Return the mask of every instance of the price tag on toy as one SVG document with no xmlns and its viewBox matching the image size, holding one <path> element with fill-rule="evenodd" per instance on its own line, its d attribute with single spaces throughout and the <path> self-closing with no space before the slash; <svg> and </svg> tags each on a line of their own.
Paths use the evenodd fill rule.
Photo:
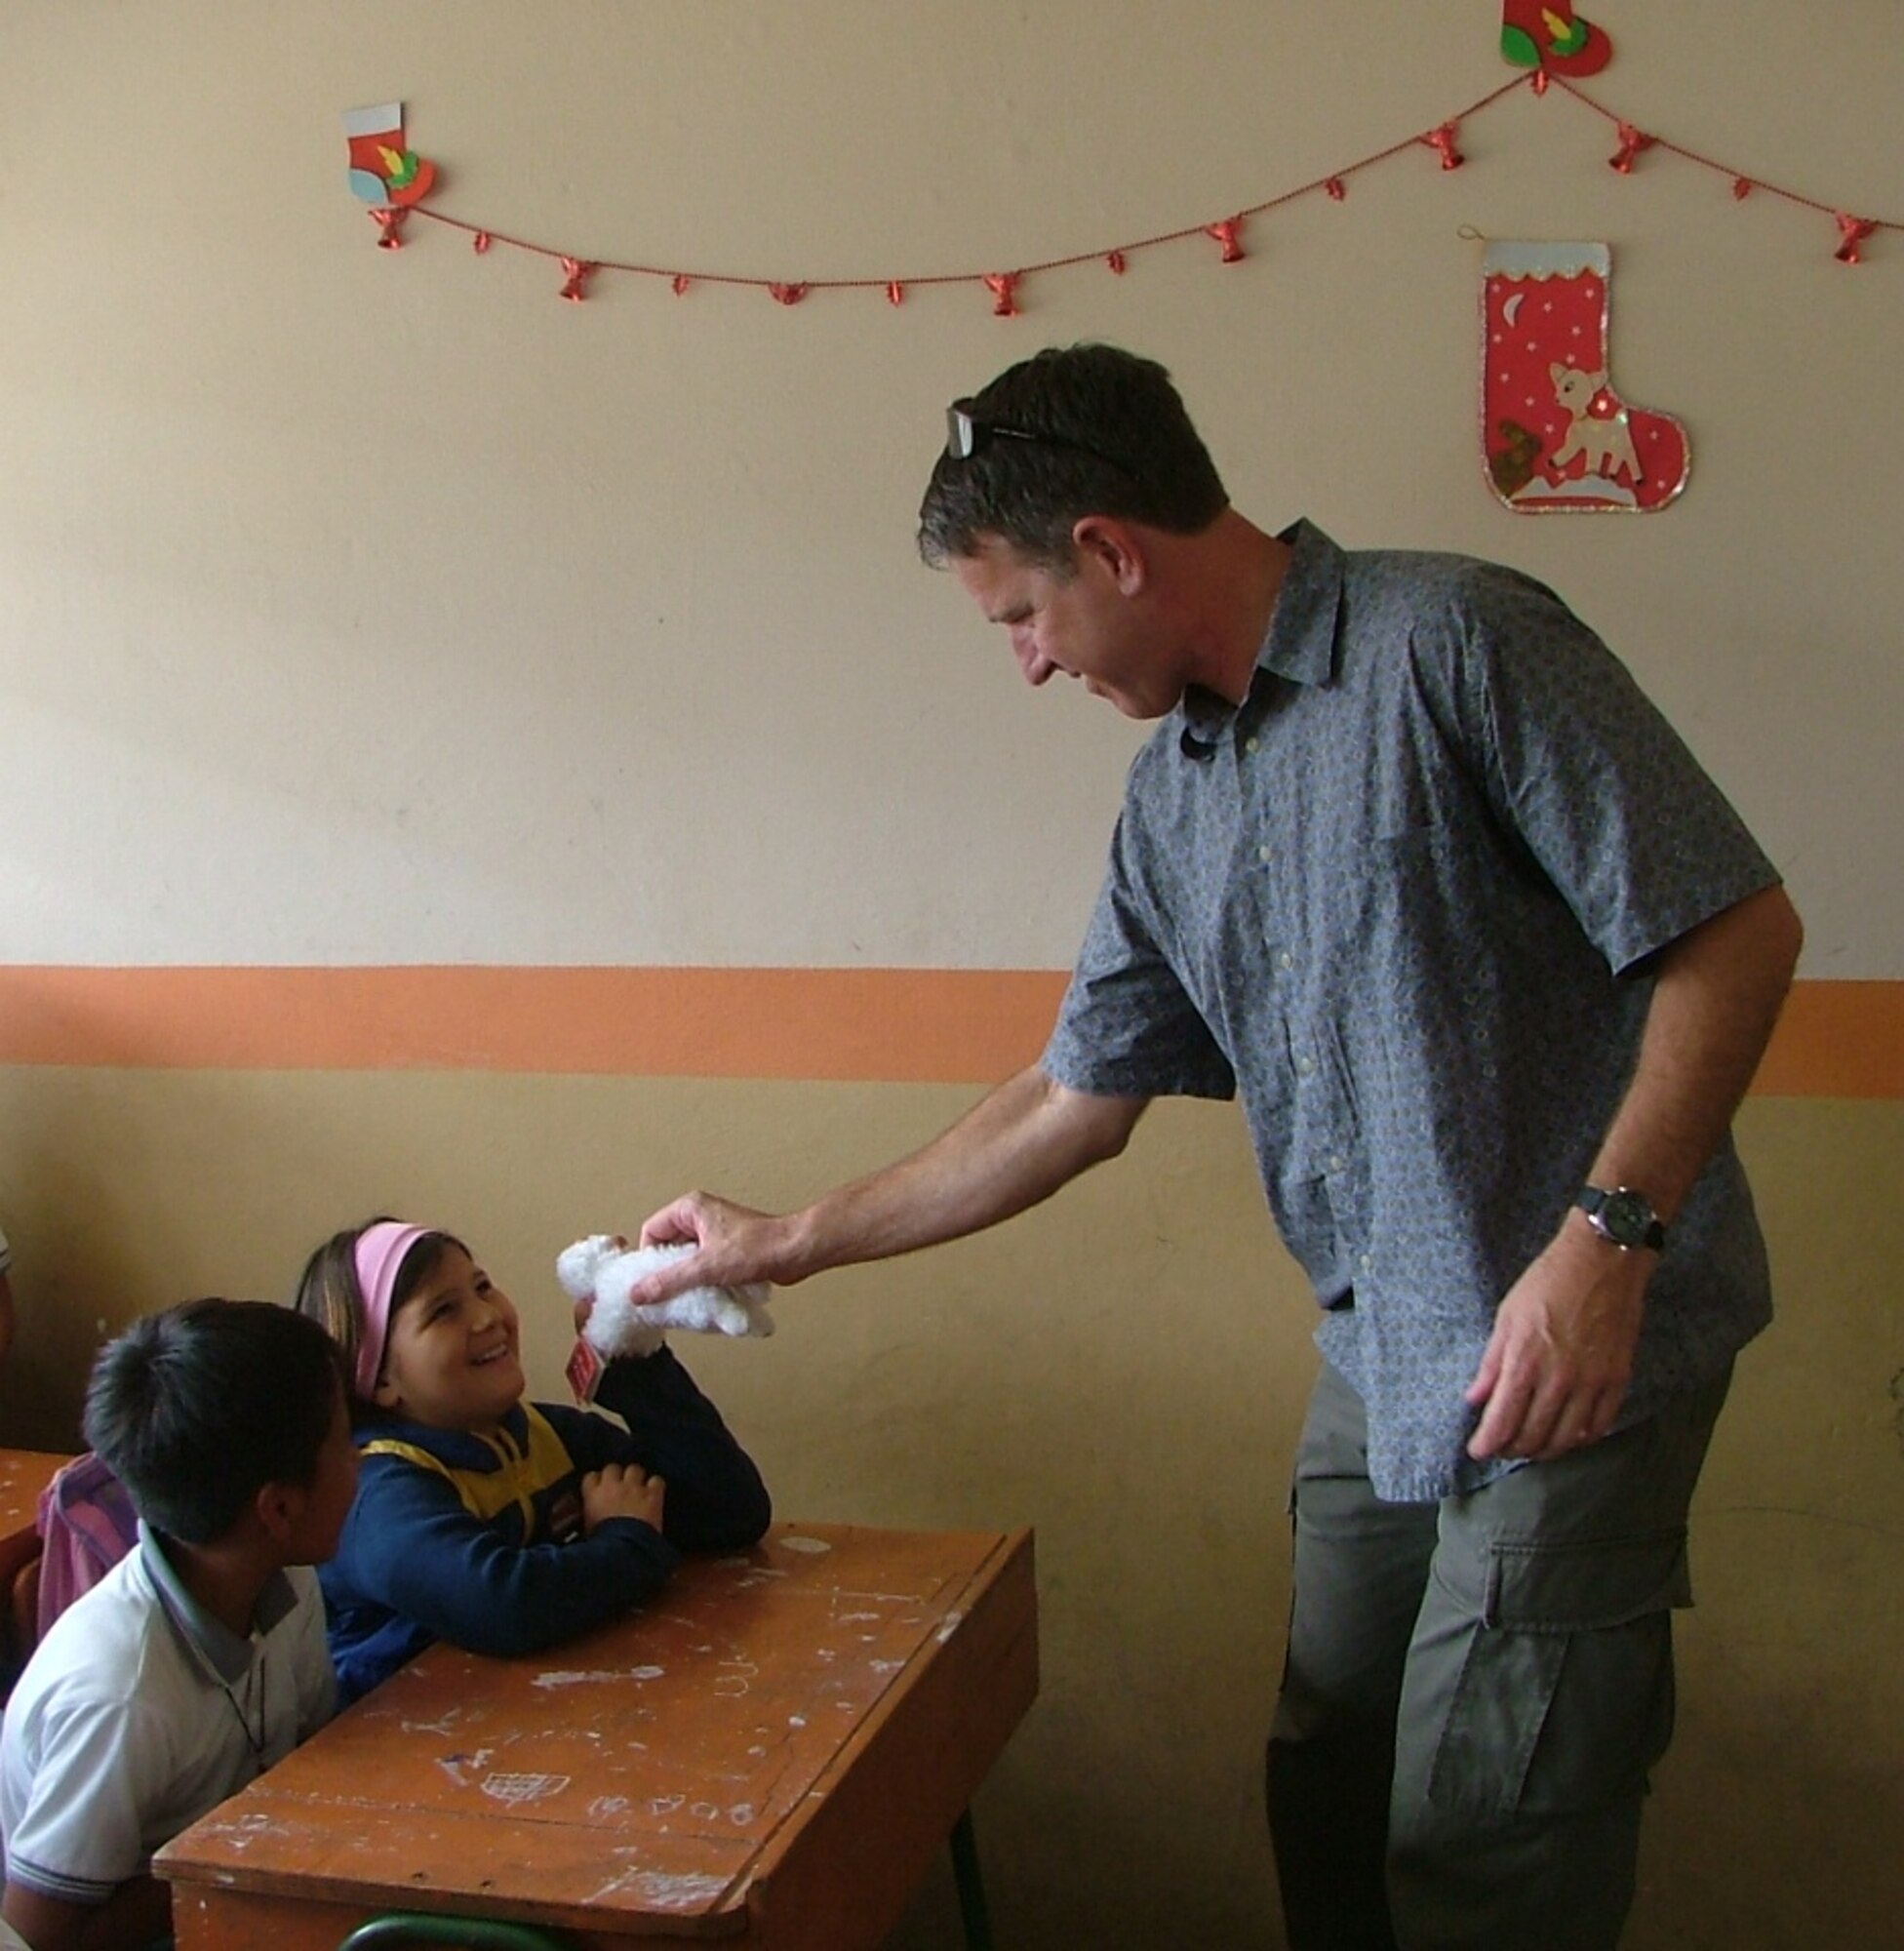
<svg viewBox="0 0 1904 1951">
<path fill-rule="evenodd" d="M 578 1336 L 566 1366 L 565 1372 L 576 1403 L 585 1406 L 593 1402 L 606 1365 L 603 1356 L 584 1338 Z"/>
</svg>

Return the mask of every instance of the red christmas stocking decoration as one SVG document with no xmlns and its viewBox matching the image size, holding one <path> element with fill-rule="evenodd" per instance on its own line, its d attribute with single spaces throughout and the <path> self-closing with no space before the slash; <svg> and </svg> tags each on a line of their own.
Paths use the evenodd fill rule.
<svg viewBox="0 0 1904 1951">
<path fill-rule="evenodd" d="M 1504 0 L 1501 52 L 1510 63 L 1577 78 L 1597 73 L 1607 65 L 1613 51 L 1609 37 L 1595 24 L 1575 15 L 1573 8 L 1563 0 Z"/>
<path fill-rule="evenodd" d="M 353 193 L 372 206 L 403 209 L 420 200 L 434 186 L 435 165 L 407 148 L 404 136 L 402 103 L 392 102 L 345 111 L 343 116 L 349 154 L 348 178 Z"/>
<path fill-rule="evenodd" d="M 1482 435 L 1488 479 L 1498 499 L 1518 512 L 1657 511 L 1680 495 L 1689 474 L 1689 445 L 1684 424 L 1671 416 L 1628 407 L 1611 385 L 1607 351 L 1610 252 L 1605 243 L 1492 242 L 1484 258 Z"/>
</svg>

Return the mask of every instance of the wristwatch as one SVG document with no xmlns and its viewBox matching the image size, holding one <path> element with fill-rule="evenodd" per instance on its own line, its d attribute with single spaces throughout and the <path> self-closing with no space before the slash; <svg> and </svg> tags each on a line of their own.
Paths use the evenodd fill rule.
<svg viewBox="0 0 1904 1951">
<path fill-rule="evenodd" d="M 1583 1188 L 1575 1202 L 1599 1235 L 1625 1252 L 1643 1248 L 1657 1252 L 1664 1250 L 1666 1230 L 1645 1194 L 1625 1186 L 1606 1188 L 1590 1185 Z"/>
</svg>

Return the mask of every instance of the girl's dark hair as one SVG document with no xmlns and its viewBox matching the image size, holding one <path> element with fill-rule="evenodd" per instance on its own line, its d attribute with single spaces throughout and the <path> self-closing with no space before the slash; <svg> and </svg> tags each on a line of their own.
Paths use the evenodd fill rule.
<svg viewBox="0 0 1904 1951">
<path fill-rule="evenodd" d="M 210 1544 L 227 1533 L 261 1488 L 274 1483 L 310 1487 L 339 1401 L 348 1394 L 338 1348 L 315 1324 L 288 1308 L 265 1302 L 204 1297 L 139 1320 L 100 1352 L 90 1379 L 84 1414 L 85 1440 L 125 1486 L 138 1512 L 155 1530 L 192 1545 Z"/>
<path fill-rule="evenodd" d="M 1198 534 L 1229 505 L 1223 484 L 1164 366 L 1112 345 L 1085 343 L 1050 348 L 1007 370 L 966 405 L 977 433 L 969 458 L 941 453 L 921 504 L 918 541 L 922 557 L 934 568 L 976 553 L 988 535 L 1000 536 L 1029 560 L 1062 572 L 1073 566 L 1072 527 L 1090 514 L 1113 515 L 1174 534 Z M 1012 431 L 987 438 L 993 426 Z"/>
<path fill-rule="evenodd" d="M 321 1326 L 340 1352 L 346 1377 L 354 1377 L 363 1335 L 365 1304 L 356 1270 L 355 1250 L 359 1238 L 369 1227 L 388 1220 L 391 1215 L 376 1215 L 355 1227 L 337 1233 L 311 1254 L 300 1277 L 295 1302 L 297 1312 Z M 414 1243 L 403 1258 L 392 1294 L 391 1318 L 437 1267 L 448 1248 L 465 1250 L 459 1240 L 444 1232 L 430 1231 Z M 375 1404 L 356 1397 L 354 1387 L 346 1385 L 355 1421 L 376 1419 L 381 1413 Z"/>
</svg>

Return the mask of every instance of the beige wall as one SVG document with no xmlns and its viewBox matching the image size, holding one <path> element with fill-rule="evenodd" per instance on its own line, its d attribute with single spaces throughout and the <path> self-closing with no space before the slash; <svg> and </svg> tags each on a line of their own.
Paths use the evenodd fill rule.
<svg viewBox="0 0 1904 1951">
<path fill-rule="evenodd" d="M 588 964 L 978 971 L 1062 967 L 1088 907 L 1132 734 L 1080 696 L 1027 695 L 954 588 L 912 560 L 910 523 L 944 401 L 1043 343 L 1099 335 L 1156 353 L 1175 370 L 1242 506 L 1267 524 L 1309 512 L 1345 540 L 1472 548 L 1546 576 L 1606 632 L 1723 778 L 1783 866 L 1810 925 L 1807 979 L 1865 978 L 1893 1039 L 1904 953 L 1894 727 L 1904 706 L 1904 565 L 1886 501 L 1904 235 L 1881 235 L 1855 272 L 1832 262 L 1832 221 L 1654 153 L 1627 179 L 1605 168 L 1611 128 L 1562 95 L 1514 97 L 1468 124 L 1457 175 L 1420 149 L 1256 223 L 1238 266 L 1203 239 L 1032 280 L 1012 322 L 972 286 L 773 302 L 761 293 L 604 277 L 584 306 L 559 304 L 557 266 L 422 223 L 390 255 L 344 187 L 339 110 L 401 95 L 448 213 L 565 250 L 747 276 L 873 277 L 998 268 L 1197 224 L 1356 161 L 1496 87 L 1496 9 L 1369 5 L 818 4 L 258 4 L 16 0 L 0 9 L 0 958 L 59 1008 L 71 965 Z M 686 1351 L 763 1456 L 784 1511 L 898 1524 L 1038 1526 L 1047 1682 L 977 1810 L 1003 1942 L 1232 1947 L 1279 1941 L 1256 1780 L 1287 1605 L 1282 1485 L 1312 1358 L 1300 1287 L 1272 1238 L 1233 1112 L 1167 1105 L 1125 1160 L 995 1236 L 788 1294 L 774 1343 Z M 972 1095 L 889 1072 L 809 1082 L 793 1050 L 771 1084 L 701 1074 L 692 1038 L 657 1075 L 502 1074 L 480 1037 L 442 1068 L 301 1068 L 294 1020 L 274 1068 L 163 1063 L 163 1021 L 53 1064 L 1 1032 L 0 1215 L 17 1246 L 21 1342 L 0 1385 L 0 1441 L 66 1442 L 99 1329 L 195 1290 L 281 1294 L 317 1237 L 381 1206 L 463 1229 L 527 1303 L 536 1385 L 560 1387 L 553 1251 L 697 1180 L 780 1203 L 928 1135 Z M 1782 1320 L 1747 1360 L 1702 1494 L 1678 1744 L 1660 1776 L 1633 1941 L 1644 1949 L 1879 1943 L 1899 1910 L 1900 1216 L 1904 1114 L 1887 1096 L 1757 1098 L 1742 1121 L 1780 1276 Z M 1871 0 L 1605 5 L 1620 54 L 1592 91 L 1643 127 L 1829 204 L 1898 216 L 1895 10 Z M 1612 240 L 1614 381 L 1691 427 L 1693 485 L 1657 519 L 1540 522 L 1508 516 L 1481 487 L 1475 422 L 1479 244 L 1481 234 Z M 905 1951 L 954 1941 L 942 1885 L 901 1931 Z"/>
<path fill-rule="evenodd" d="M 945 400 L 1045 342 L 1100 335 L 1155 352 L 1175 370 L 1243 508 L 1275 525 L 1308 512 L 1348 543 L 1403 542 L 1504 555 L 1562 586 L 1656 692 L 1799 880 L 1819 976 L 1904 974 L 1904 904 L 1857 871 L 1895 843 L 1904 564 L 1880 514 L 1897 450 L 1893 362 L 1904 245 L 1884 236 L 1855 272 L 1832 261 L 1833 222 L 1655 153 L 1620 178 L 1609 125 L 1562 94 L 1513 96 L 1469 125 L 1459 173 L 1422 147 L 1251 224 L 1250 258 L 1224 268 L 1205 238 L 1031 280 L 1012 322 L 977 287 L 816 295 L 790 310 L 758 292 L 605 278 L 585 305 L 558 302 L 559 266 L 424 224 L 393 255 L 344 187 L 343 107 L 402 95 L 449 213 L 563 250 L 774 278 L 984 271 L 1197 225 L 1407 139 L 1506 81 L 1488 6 L 1424 10 L 1416 0 L 1138 5 L 617 0 L 263 7 L 238 0 L 13 0 L 0 71 L 0 325 L 8 898 L 2 960 L 56 963 L 451 961 L 1060 966 L 1069 960 L 1133 734 L 1067 686 L 1032 700 L 948 579 L 918 569 L 910 527 Z M 1626 21 L 1599 93 L 1635 120 L 1824 201 L 1880 208 L 1895 185 L 1895 11 L 1872 1 L 1682 0 Z M 1491 235 L 1612 239 L 1614 376 L 1633 401 L 1684 416 L 1694 437 L 1692 489 L 1659 518 L 1513 518 L 1480 489 L 1476 405 L 1480 251 L 1462 227 Z"/>
</svg>

